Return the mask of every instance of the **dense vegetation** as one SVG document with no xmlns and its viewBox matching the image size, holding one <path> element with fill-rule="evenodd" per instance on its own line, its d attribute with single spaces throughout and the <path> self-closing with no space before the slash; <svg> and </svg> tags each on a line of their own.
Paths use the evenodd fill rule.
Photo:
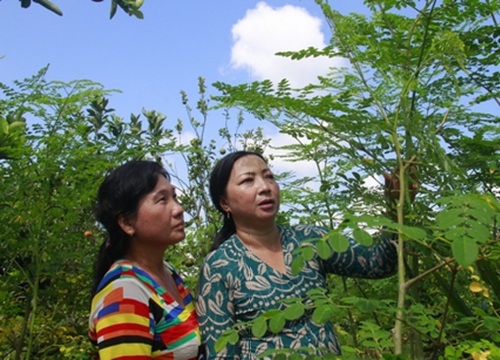
<svg viewBox="0 0 500 360">
<path fill-rule="evenodd" d="M 144 111 L 123 120 L 111 109 L 112 93 L 92 81 L 57 82 L 45 80 L 46 68 L 31 78 L 1 85 L 0 105 L 0 355 L 6 359 L 89 359 L 91 350 L 86 335 L 92 262 L 104 235 L 92 217 L 93 198 L 99 181 L 107 170 L 129 158 L 154 158 L 161 161 L 176 177 L 190 222 L 188 239 L 168 253 L 169 260 L 184 273 L 194 288 L 199 263 L 219 222 L 209 202 L 206 187 L 209 169 L 222 153 L 238 148 L 265 150 L 273 165 L 273 142 L 263 137 L 260 129 L 247 129 L 248 117 L 270 122 L 296 141 L 284 148 L 286 161 L 310 160 L 316 164 L 318 178 L 298 178 L 290 173 L 279 174 L 284 204 L 280 222 L 323 223 L 334 230 L 327 238 L 303 246 L 294 263 L 294 271 L 312 255 L 327 256 L 333 250 L 342 251 L 346 232 L 368 245 L 372 240 L 367 230 L 384 227 L 397 235 L 400 264 L 398 275 L 387 280 L 365 281 L 332 277 L 328 293 L 311 292 L 316 308 L 308 309 L 301 299 L 293 299 L 285 312 L 271 313 L 249 325 L 257 335 L 267 328 L 278 332 L 285 319 L 292 319 L 310 309 L 317 321 L 335 321 L 346 359 L 465 359 L 500 359 L 500 240 L 498 230 L 499 204 L 499 86 L 500 37 L 498 1 L 365 1 L 371 16 L 339 14 L 324 1 L 317 1 L 333 31 L 329 47 L 281 54 L 299 60 L 310 56 L 345 57 L 351 66 L 333 70 L 303 89 L 291 89 L 286 79 L 276 85 L 266 81 L 234 86 L 217 82 L 212 99 L 201 77 L 195 109 L 185 93 L 181 96 L 189 117 L 173 123 L 157 111 Z M 398 197 L 384 196 L 382 187 L 365 188 L 364 179 L 394 171 L 401 190 Z M 222 336 L 219 346 L 238 340 L 237 328 Z M 284 351 L 276 357 L 296 359 L 308 354 Z M 182 143 L 182 134 L 187 128 L 197 135 L 189 143 Z M 418 178 L 419 194 L 410 202 L 410 188 Z M 218 139 L 208 138 L 208 126 L 220 128 Z M 215 123 L 222 113 L 226 116 L 223 124 Z"/>
</svg>

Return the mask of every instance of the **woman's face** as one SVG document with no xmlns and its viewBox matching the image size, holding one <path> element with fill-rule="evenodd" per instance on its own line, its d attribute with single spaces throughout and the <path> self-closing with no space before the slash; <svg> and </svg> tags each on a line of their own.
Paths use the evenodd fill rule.
<svg viewBox="0 0 500 360">
<path fill-rule="evenodd" d="M 158 176 L 158 181 L 155 188 L 140 201 L 136 216 L 130 222 L 133 229 L 133 239 L 142 242 L 150 244 L 167 245 L 175 244 L 184 239 L 185 233 L 183 215 L 183 209 L 179 203 L 176 196 L 175 189 L 169 181 L 164 176 Z"/>
<path fill-rule="evenodd" d="M 253 155 L 248 155 L 238 159 L 234 164 L 226 189 L 226 196 L 220 199 L 222 208 L 232 216 L 236 226 L 244 225 L 253 227 L 266 224 L 273 223 L 279 208 L 279 187 L 266 163 L 260 157 Z"/>
</svg>

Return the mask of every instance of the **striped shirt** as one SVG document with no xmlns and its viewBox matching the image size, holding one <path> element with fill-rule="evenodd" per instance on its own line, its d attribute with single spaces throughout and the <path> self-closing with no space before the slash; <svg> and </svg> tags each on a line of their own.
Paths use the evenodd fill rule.
<svg viewBox="0 0 500 360">
<path fill-rule="evenodd" d="M 201 340 L 193 298 L 180 277 L 169 264 L 165 262 L 166 270 L 172 274 L 185 306 L 180 305 L 151 276 L 135 264 L 127 260 L 118 260 L 111 267 L 101 281 L 92 302 L 89 320 L 89 338 L 98 348 L 98 359 L 105 360 L 141 360 L 145 359 L 172 360 L 182 360 L 197 359 Z"/>
</svg>

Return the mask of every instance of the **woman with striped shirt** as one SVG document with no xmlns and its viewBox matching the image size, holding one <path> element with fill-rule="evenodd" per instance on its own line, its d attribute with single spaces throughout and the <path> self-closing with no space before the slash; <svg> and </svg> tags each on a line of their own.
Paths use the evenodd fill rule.
<svg viewBox="0 0 500 360">
<path fill-rule="evenodd" d="M 99 188 L 95 218 L 105 227 L 109 237 L 101 246 L 96 264 L 92 303 L 89 319 L 89 338 L 96 346 L 98 353 L 97 359 L 105 360 L 114 359 L 140 360 L 145 359 L 160 359 L 185 360 L 201 358 L 201 341 L 193 298 L 182 279 L 172 266 L 163 259 L 166 248 L 181 241 L 185 238 L 183 210 L 177 199 L 174 186 L 170 182 L 170 176 L 161 165 L 152 161 L 131 161 L 110 172 Z"/>
</svg>

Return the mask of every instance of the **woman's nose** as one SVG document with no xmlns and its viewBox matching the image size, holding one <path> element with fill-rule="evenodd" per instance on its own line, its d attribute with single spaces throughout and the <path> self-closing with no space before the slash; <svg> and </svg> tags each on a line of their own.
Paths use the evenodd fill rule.
<svg viewBox="0 0 500 360">
<path fill-rule="evenodd" d="M 181 204 L 180 203 L 176 203 L 174 210 L 175 214 L 180 215 L 178 214 L 183 214 L 184 210 Z"/>
<path fill-rule="evenodd" d="M 259 190 L 262 191 L 266 191 L 270 189 L 270 186 L 268 182 L 265 178 L 259 178 L 258 187 Z"/>
</svg>

